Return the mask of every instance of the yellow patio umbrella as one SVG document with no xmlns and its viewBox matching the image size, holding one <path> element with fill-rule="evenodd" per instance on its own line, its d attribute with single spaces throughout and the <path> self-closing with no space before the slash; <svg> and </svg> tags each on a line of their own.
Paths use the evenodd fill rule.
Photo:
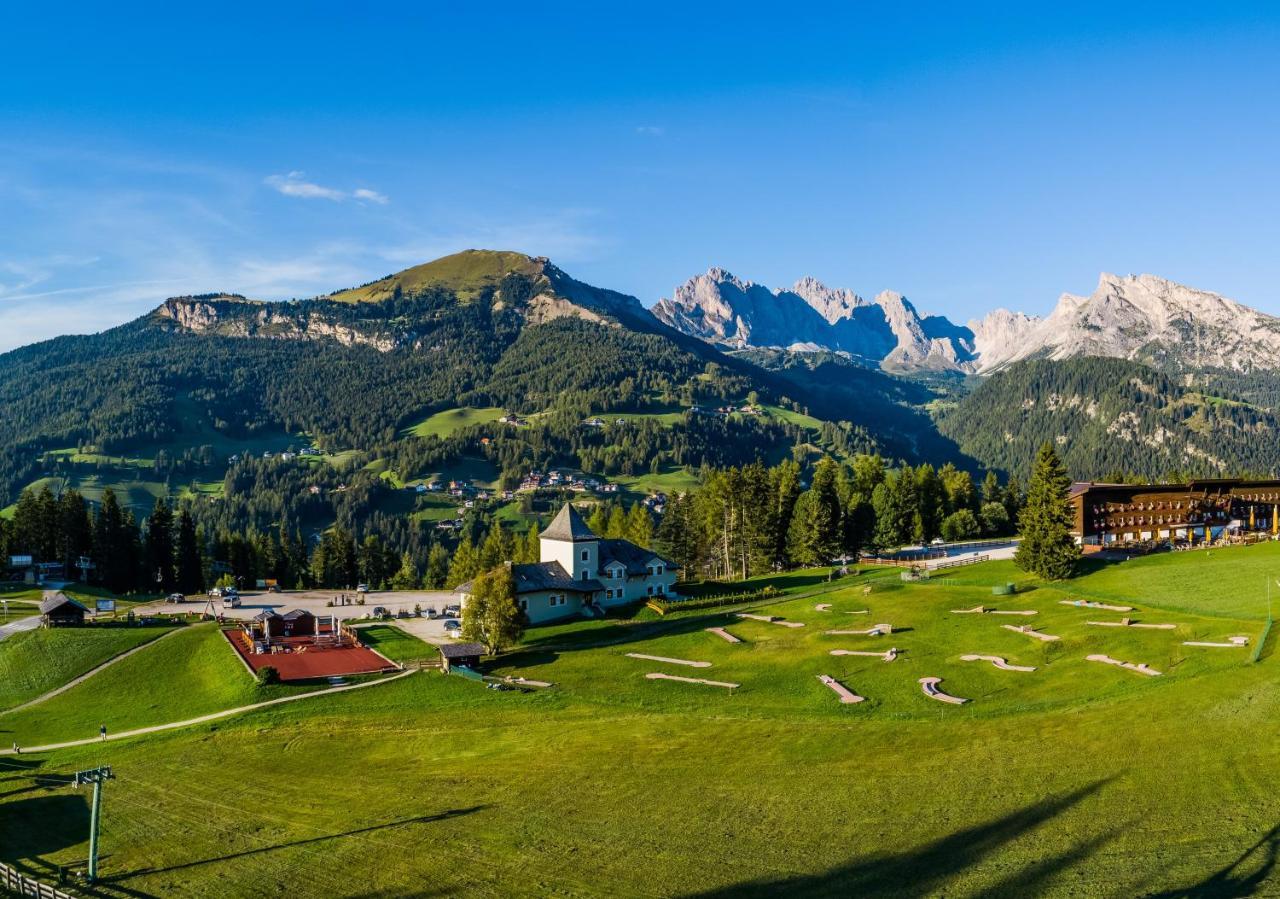
<svg viewBox="0 0 1280 899">
<path fill-rule="evenodd" d="M 1273 511 L 1271 523 L 1273 525 L 1271 529 L 1273 536 L 1280 534 L 1280 504 L 1273 505 Z"/>
<path fill-rule="evenodd" d="M 1250 507 L 1249 526 L 1251 530 L 1255 528 L 1255 507 L 1251 505 Z"/>
</svg>

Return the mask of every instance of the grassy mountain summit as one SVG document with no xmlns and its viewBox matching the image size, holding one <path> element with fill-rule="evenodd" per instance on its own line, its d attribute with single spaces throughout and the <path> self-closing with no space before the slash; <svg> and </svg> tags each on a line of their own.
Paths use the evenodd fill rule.
<svg viewBox="0 0 1280 899">
<path fill-rule="evenodd" d="M 490 294 L 498 308 L 509 307 L 521 309 L 529 319 L 537 323 L 568 316 L 599 320 L 626 319 L 628 324 L 652 326 L 655 321 L 636 298 L 618 292 L 591 286 L 572 278 L 544 257 L 533 257 L 513 251 L 470 249 L 407 269 L 362 286 L 336 292 L 320 299 L 343 303 L 378 303 L 435 289 L 450 291 L 460 302 L 467 303 Z"/>
<path fill-rule="evenodd" d="M 461 252 L 412 267 L 358 287 L 338 291 L 328 295 L 325 299 L 347 303 L 378 302 L 392 298 L 398 290 L 401 294 L 413 294 L 430 287 L 450 289 L 462 301 L 474 300 L 484 288 L 498 288 L 507 275 L 517 273 L 533 278 L 541 276 L 546 259 L 537 259 L 518 252 L 469 249 Z"/>
</svg>

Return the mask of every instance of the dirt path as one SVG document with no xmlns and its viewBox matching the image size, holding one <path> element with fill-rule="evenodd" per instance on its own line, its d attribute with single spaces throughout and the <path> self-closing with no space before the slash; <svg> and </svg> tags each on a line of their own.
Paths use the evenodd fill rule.
<svg viewBox="0 0 1280 899">
<path fill-rule="evenodd" d="M 289 696 L 224 710 L 181 721 L 143 727 L 108 735 L 105 741 L 121 740 L 137 736 L 196 725 L 276 705 L 327 695 L 371 687 L 397 680 L 415 673 L 416 669 L 409 669 L 401 673 L 374 681 L 331 688 Z M 100 738 L 88 738 L 38 746 L 21 747 L 22 753 L 37 753 L 94 744 L 104 741 Z M 12 749 L 0 749 L 0 756 L 10 756 L 15 754 Z"/>
<path fill-rule="evenodd" d="M 114 664 L 141 650 L 154 645 L 166 637 L 178 632 L 182 628 L 175 628 L 137 646 L 116 655 L 63 685 L 12 708 L 0 711 L 0 715 L 8 714 L 22 710 L 41 703 L 71 689 Z"/>
</svg>

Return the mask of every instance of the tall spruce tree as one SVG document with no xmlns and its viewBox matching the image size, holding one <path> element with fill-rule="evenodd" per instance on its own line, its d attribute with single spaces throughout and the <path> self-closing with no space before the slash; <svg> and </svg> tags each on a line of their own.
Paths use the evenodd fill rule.
<svg viewBox="0 0 1280 899">
<path fill-rule="evenodd" d="M 177 590 L 185 594 L 197 594 L 204 589 L 203 562 L 194 521 L 188 508 L 184 507 L 179 513 L 177 529 L 176 572 Z"/>
<path fill-rule="evenodd" d="M 1071 534 L 1073 513 L 1069 497 L 1071 480 L 1052 443 L 1046 442 L 1038 452 L 1019 518 L 1022 539 L 1015 556 L 1015 562 L 1020 569 L 1050 580 L 1060 580 L 1073 576 L 1081 552 Z"/>
<path fill-rule="evenodd" d="M 145 588 L 167 593 L 175 589 L 176 582 L 174 560 L 174 523 L 173 512 L 168 500 L 163 498 L 158 498 L 148 519 L 145 546 Z"/>
</svg>

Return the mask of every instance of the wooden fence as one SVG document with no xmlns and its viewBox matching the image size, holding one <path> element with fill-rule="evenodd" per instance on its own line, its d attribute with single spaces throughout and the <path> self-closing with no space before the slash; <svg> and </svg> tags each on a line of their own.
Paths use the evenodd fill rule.
<svg viewBox="0 0 1280 899">
<path fill-rule="evenodd" d="M 76 899 L 71 894 L 34 879 L 8 865 L 0 863 L 0 887 L 19 897 L 34 897 L 34 899 Z"/>
</svg>

